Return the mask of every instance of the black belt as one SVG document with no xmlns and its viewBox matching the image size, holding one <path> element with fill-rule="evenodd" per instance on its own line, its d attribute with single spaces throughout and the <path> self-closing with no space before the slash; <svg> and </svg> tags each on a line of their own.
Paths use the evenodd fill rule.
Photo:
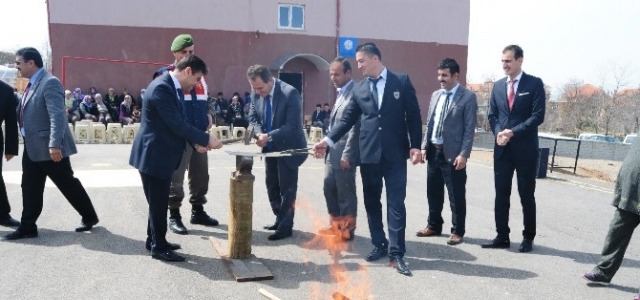
<svg viewBox="0 0 640 300">
<path fill-rule="evenodd" d="M 441 144 L 431 144 L 433 148 L 440 150 L 444 149 L 443 148 L 443 145 Z"/>
</svg>

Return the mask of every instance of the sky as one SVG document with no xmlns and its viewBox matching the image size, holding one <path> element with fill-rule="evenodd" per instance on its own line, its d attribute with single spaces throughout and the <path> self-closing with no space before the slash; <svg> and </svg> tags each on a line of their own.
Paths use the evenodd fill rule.
<svg viewBox="0 0 640 300">
<path fill-rule="evenodd" d="M 471 83 L 482 82 L 487 78 L 500 79 L 503 75 L 500 59 L 502 49 L 508 44 L 519 44 L 524 50 L 523 71 L 541 78 L 557 94 L 560 87 L 572 80 L 576 80 L 612 89 L 614 85 L 614 75 L 621 74 L 623 69 L 630 74 L 625 81 L 627 88 L 640 88 L 640 0 L 471 0 L 467 81 Z M 0 11 L 13 13 L 4 13 L 0 18 L 0 50 L 13 50 L 29 45 L 43 50 L 48 38 L 47 11 L 45 0 L 0 0 Z M 19 12 L 31 12 L 27 26 L 23 25 L 25 14 Z"/>
</svg>

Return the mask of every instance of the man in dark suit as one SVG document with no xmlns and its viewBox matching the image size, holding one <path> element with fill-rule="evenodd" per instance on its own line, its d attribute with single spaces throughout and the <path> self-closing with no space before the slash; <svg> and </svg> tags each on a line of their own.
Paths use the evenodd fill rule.
<svg viewBox="0 0 640 300">
<path fill-rule="evenodd" d="M 442 89 L 435 91 L 432 95 L 430 104 L 428 124 L 422 143 L 422 162 L 427 161 L 427 197 L 429 206 L 428 227 L 416 233 L 418 237 L 426 237 L 441 235 L 443 222 L 442 213 L 444 201 L 444 187 L 447 187 L 452 215 L 452 223 L 451 234 L 447 243 L 451 245 L 461 244 L 465 232 L 466 202 L 465 187 L 467 178 L 466 171 L 466 162 L 471 153 L 477 119 L 477 98 L 475 94 L 461 86 L 458 81 L 460 68 L 455 59 L 447 58 L 438 64 L 438 78 Z"/>
<path fill-rule="evenodd" d="M 356 180 L 356 169 L 359 164 L 359 147 L 358 143 L 360 130 L 360 124 L 356 123 L 353 128 L 328 150 L 325 168 L 325 175 L 323 189 L 330 219 L 329 226 L 320 230 L 319 234 L 340 236 L 345 240 L 353 240 L 356 226 L 357 208 Z M 354 82 L 351 78 L 351 65 L 347 59 L 338 56 L 330 65 L 330 78 L 337 91 L 337 99 L 333 110 L 327 122 L 329 131 L 339 122 L 348 106 L 352 102 Z"/>
<path fill-rule="evenodd" d="M 174 252 L 181 246 L 167 242 L 166 238 L 167 224 L 167 208 L 172 174 L 179 166 L 185 147 L 193 147 L 199 152 L 222 147 L 221 143 L 215 138 L 187 123 L 182 107 L 184 99 L 184 91 L 189 91 L 199 82 L 201 77 L 208 73 L 206 65 L 201 59 L 193 55 L 188 55 L 177 63 L 175 69 L 166 74 L 159 76 L 149 84 L 144 100 L 141 124 L 132 146 L 129 164 L 136 168 L 140 173 L 144 191 L 149 207 L 149 216 L 147 233 L 146 248 L 151 251 L 153 258 L 168 261 L 185 261 L 184 257 Z"/>
<path fill-rule="evenodd" d="M 13 88 L 4 82 L 0 80 L 0 123 L 4 122 L 6 127 L 4 133 L 0 131 L 0 138 L 3 142 L 0 146 L 0 153 L 4 150 L 6 161 L 10 161 L 14 156 L 18 155 L 18 134 L 16 110 L 17 100 L 14 93 Z M 0 158 L 0 226 L 16 227 L 20 225 L 20 222 L 12 218 L 10 215 L 11 208 L 9 202 L 3 177 L 1 172 L 2 166 L 2 161 Z"/>
<path fill-rule="evenodd" d="M 518 45 L 509 45 L 502 51 L 502 65 L 507 77 L 499 80 L 494 84 L 490 100 L 490 107 L 488 118 L 493 132 L 496 137 L 496 142 L 494 148 L 494 175 L 496 195 L 495 202 L 495 217 L 497 236 L 490 242 L 481 246 L 485 248 L 510 248 L 509 236 L 510 230 L 508 225 L 509 217 L 510 197 L 512 189 L 512 178 L 515 170 L 517 176 L 518 190 L 522 204 L 524 221 L 523 240 L 519 248 L 520 252 L 531 252 L 536 231 L 535 177 L 538 152 L 538 126 L 544 121 L 546 96 L 542 79 L 526 74 L 522 71 L 523 51 Z"/>
<path fill-rule="evenodd" d="M 23 209 L 21 223 L 15 232 L 4 236 L 8 240 L 38 237 L 36 222 L 43 208 L 43 196 L 47 176 L 55 184 L 69 202 L 82 217 L 82 223 L 76 228 L 76 232 L 89 231 L 99 221 L 91 201 L 80 181 L 74 177 L 69 157 L 77 152 L 73 137 L 67 124 L 67 120 L 63 87 L 58 79 L 42 68 L 43 62 L 40 54 L 35 48 L 22 48 L 16 52 L 16 66 L 23 77 L 30 79 L 17 111 L 20 131 L 24 138 L 24 147 L 22 163 L 23 172 L 22 179 Z"/>
<path fill-rule="evenodd" d="M 301 149 L 307 146 L 302 124 L 302 112 L 300 94 L 294 87 L 280 80 L 274 79 L 266 67 L 259 65 L 254 65 L 249 68 L 247 72 L 248 81 L 253 91 L 249 115 L 249 123 L 254 126 L 257 137 L 256 145 L 262 148 L 262 153 L 277 152 L 294 149 Z M 268 240 L 279 240 L 291 236 L 294 223 L 294 211 L 297 189 L 299 167 L 306 159 L 308 155 L 296 155 L 285 157 L 265 157 L 266 185 L 267 191 L 272 210 L 276 218 L 275 223 L 263 227 L 268 230 L 275 230 L 275 234 L 269 235 Z"/>
<path fill-rule="evenodd" d="M 353 100 L 340 121 L 323 140 L 313 147 L 317 157 L 324 156 L 327 146 L 332 146 L 360 120 L 360 140 L 361 173 L 363 184 L 364 202 L 374 249 L 367 257 L 367 261 L 374 261 L 388 255 L 391 264 L 402 274 L 411 277 L 412 273 L 404 261 L 405 245 L 406 212 L 404 201 L 406 196 L 407 168 L 408 157 L 414 165 L 421 161 L 420 147 L 422 122 L 415 91 L 408 76 L 391 72 L 382 64 L 380 51 L 374 43 L 366 43 L 357 47 L 356 56 L 358 67 L 366 78 L 353 87 Z M 383 178 L 386 189 L 389 240 L 386 239 L 383 227 L 381 196 L 383 185 Z"/>
<path fill-rule="evenodd" d="M 316 104 L 316 108 L 312 114 L 312 119 L 311 117 L 312 122 L 312 126 L 317 127 L 324 127 L 324 119 L 325 113 L 322 109 L 322 105 L 320 104 Z"/>
</svg>

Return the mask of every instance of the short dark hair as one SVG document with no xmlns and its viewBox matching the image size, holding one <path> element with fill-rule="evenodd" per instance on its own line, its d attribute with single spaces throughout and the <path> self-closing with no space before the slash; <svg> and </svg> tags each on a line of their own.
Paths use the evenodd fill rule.
<svg viewBox="0 0 640 300">
<path fill-rule="evenodd" d="M 269 81 L 272 77 L 272 76 L 268 68 L 262 65 L 257 64 L 252 66 L 247 70 L 247 77 L 252 80 L 252 81 L 257 79 L 255 78 L 261 78 L 265 83 Z"/>
<path fill-rule="evenodd" d="M 324 106 L 330 106 L 330 104 L 329 103 L 325 103 Z"/>
<path fill-rule="evenodd" d="M 370 42 L 359 45 L 356 49 L 356 52 L 363 52 L 369 56 L 373 56 L 373 55 L 377 56 L 380 61 L 382 60 L 381 53 L 379 49 L 374 43 Z"/>
<path fill-rule="evenodd" d="M 346 58 L 339 56 L 332 61 L 332 63 L 337 62 L 341 63 L 343 68 L 343 72 L 345 73 L 348 71 L 352 71 L 352 68 L 350 63 Z"/>
<path fill-rule="evenodd" d="M 322 106 L 319 102 L 317 105 L 316 103 L 316 108 L 321 108 Z"/>
<path fill-rule="evenodd" d="M 207 75 L 208 73 L 208 69 L 204 61 L 195 55 L 188 55 L 180 60 L 175 66 L 176 70 L 181 71 L 182 71 L 188 67 L 190 67 L 193 73 L 202 73 L 202 75 Z"/>
<path fill-rule="evenodd" d="M 449 58 L 445 58 L 445 59 L 441 61 L 438 65 L 437 69 L 440 70 L 449 69 L 451 75 L 455 74 L 460 72 L 460 67 L 456 60 Z"/>
<path fill-rule="evenodd" d="M 43 62 L 42 57 L 38 50 L 32 47 L 27 47 L 19 49 L 16 53 L 16 56 L 20 56 L 23 58 L 24 62 L 33 61 L 35 65 L 39 68 L 43 68 Z"/>
<path fill-rule="evenodd" d="M 502 53 L 505 53 L 509 51 L 513 51 L 514 53 L 514 59 L 518 59 L 522 57 L 523 57 L 523 50 L 520 46 L 516 45 L 509 45 L 504 48 Z"/>
</svg>

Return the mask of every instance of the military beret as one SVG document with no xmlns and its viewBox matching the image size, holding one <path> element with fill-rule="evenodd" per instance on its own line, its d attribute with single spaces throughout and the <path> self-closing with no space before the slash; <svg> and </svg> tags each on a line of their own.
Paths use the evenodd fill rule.
<svg viewBox="0 0 640 300">
<path fill-rule="evenodd" d="M 171 47 L 171 51 L 174 52 L 179 51 L 185 48 L 192 46 L 194 43 L 193 37 L 189 34 L 179 34 L 173 41 Z"/>
</svg>

